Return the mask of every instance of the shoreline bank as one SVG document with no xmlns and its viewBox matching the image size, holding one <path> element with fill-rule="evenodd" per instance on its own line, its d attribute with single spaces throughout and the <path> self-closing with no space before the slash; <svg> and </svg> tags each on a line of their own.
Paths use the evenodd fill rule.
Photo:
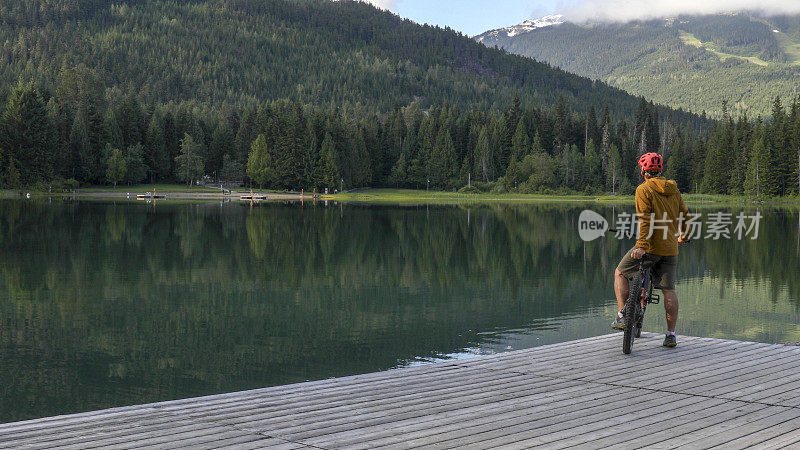
<svg viewBox="0 0 800 450">
<path fill-rule="evenodd" d="M 582 195 L 578 194 L 560 195 L 520 194 L 511 193 L 497 194 L 486 193 L 478 194 L 464 194 L 442 191 L 428 191 L 393 189 L 378 189 L 327 195 L 304 192 L 285 192 L 253 189 L 254 201 L 282 201 L 293 200 L 314 201 L 312 200 L 363 203 L 397 203 L 436 202 L 447 203 L 470 202 L 559 202 L 582 203 L 632 203 L 634 199 L 633 195 Z M 0 191 L 0 198 L 25 198 L 32 197 L 104 199 L 129 199 L 136 200 L 138 195 L 147 195 L 153 192 L 153 187 L 137 186 L 129 189 L 110 190 L 93 188 L 66 193 L 29 192 L 24 190 Z M 160 186 L 156 191 L 158 195 L 165 195 L 167 200 L 227 200 L 250 201 L 251 190 L 226 192 L 204 188 L 193 189 L 182 186 Z M 684 194 L 684 200 L 690 204 L 723 204 L 763 206 L 800 206 L 800 198 L 778 198 L 757 200 L 726 195 Z"/>
</svg>

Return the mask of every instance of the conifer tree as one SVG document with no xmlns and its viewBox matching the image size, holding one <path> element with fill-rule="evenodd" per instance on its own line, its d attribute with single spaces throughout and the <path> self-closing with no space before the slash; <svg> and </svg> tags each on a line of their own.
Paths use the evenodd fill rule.
<svg viewBox="0 0 800 450">
<path fill-rule="evenodd" d="M 751 197 L 761 198 L 767 196 L 773 195 L 774 187 L 772 180 L 773 173 L 774 171 L 771 164 L 771 157 L 766 138 L 764 135 L 757 137 L 752 148 L 749 160 L 749 164 L 744 184 L 744 188 L 745 194 Z"/>
<path fill-rule="evenodd" d="M 133 95 L 129 95 L 122 99 L 116 112 L 116 122 L 121 133 L 122 145 L 125 147 L 134 145 L 143 141 L 143 132 L 146 128 L 147 124 L 144 120 L 144 114 L 138 101 Z M 199 139 L 202 135 L 195 130 L 186 130 L 193 134 L 195 139 Z"/>
<path fill-rule="evenodd" d="M 493 159 L 492 150 L 490 146 L 487 128 L 482 126 L 478 139 L 475 152 L 477 159 L 477 163 L 476 172 L 479 173 L 484 182 L 488 182 L 494 175 Z"/>
<path fill-rule="evenodd" d="M 261 187 L 275 182 L 276 172 L 275 174 L 274 165 L 266 138 L 263 134 L 259 134 L 257 138 L 253 141 L 247 163 L 247 175 Z"/>
<path fill-rule="evenodd" d="M 336 189 L 340 184 L 340 173 L 338 161 L 332 135 L 328 132 L 326 134 L 321 146 L 321 153 L 323 168 L 322 185 L 328 188 L 332 191 Z"/>
<path fill-rule="evenodd" d="M 703 175 L 702 188 L 703 192 L 719 194 L 726 194 L 728 189 L 731 169 L 731 125 L 730 121 L 723 121 L 716 126 L 708 142 L 708 148 L 705 160 L 704 177 Z"/>
<path fill-rule="evenodd" d="M 3 185 L 8 188 L 13 188 L 20 187 L 22 182 L 21 176 L 18 169 L 16 168 L 16 164 L 13 158 L 9 158 L 8 163 L 6 167 L 3 175 L 4 175 Z"/>
<path fill-rule="evenodd" d="M 455 175 L 456 163 L 456 154 L 452 139 L 449 131 L 446 127 L 442 127 L 437 138 L 434 151 L 430 160 L 430 165 L 429 172 L 432 185 L 438 187 L 443 187 L 447 185 Z"/>
<path fill-rule="evenodd" d="M 800 105 L 799 98 L 794 99 L 792 103 L 790 116 L 787 124 L 789 139 L 788 151 L 786 156 L 790 161 L 791 171 L 790 169 L 789 176 L 787 193 L 796 195 L 800 193 Z"/>
<path fill-rule="evenodd" d="M 395 164 L 392 168 L 389 180 L 390 183 L 398 187 L 402 186 L 406 184 L 408 179 L 406 158 L 404 153 L 402 153 Z"/>
<path fill-rule="evenodd" d="M 307 144 L 305 139 L 307 135 L 306 120 L 300 104 L 296 102 L 285 117 L 284 128 L 280 138 L 277 142 L 277 148 L 273 155 L 275 176 L 275 180 L 278 185 L 289 188 L 297 188 L 302 182 L 301 178 L 302 166 L 302 153 Z"/>
<path fill-rule="evenodd" d="M 145 161 L 148 167 L 148 175 L 151 182 L 168 179 L 171 175 L 170 170 L 171 165 L 165 137 L 164 121 L 161 114 L 153 114 L 147 130 L 145 142 Z"/>
<path fill-rule="evenodd" d="M 530 150 L 530 139 L 527 133 L 526 127 L 523 119 L 521 118 L 517 124 L 515 133 L 512 139 L 511 150 L 511 162 L 518 161 L 528 154 Z"/>
<path fill-rule="evenodd" d="M 235 147 L 235 136 L 227 121 L 223 119 L 213 132 L 211 141 L 204 156 L 206 171 L 210 174 L 216 174 L 218 178 L 223 165 L 223 157 L 227 151 L 232 151 Z"/>
<path fill-rule="evenodd" d="M 19 171 L 20 184 L 26 185 L 41 181 L 49 180 L 53 175 L 52 159 L 50 154 L 56 131 L 49 118 L 46 106 L 46 102 L 39 91 L 30 83 L 20 83 L 12 90 L 0 117 L 0 147 L 7 153 L 7 157 L 14 162 L 14 169 Z"/>
<path fill-rule="evenodd" d="M 242 164 L 228 154 L 223 155 L 223 164 L 219 176 L 220 180 L 227 182 L 238 182 L 243 181 L 245 174 L 245 170 Z"/>
<path fill-rule="evenodd" d="M 606 175 L 607 186 L 609 186 L 613 194 L 619 193 L 619 189 L 622 173 L 622 160 L 621 155 L 617 146 L 612 144 L 609 149 L 608 160 L 605 171 Z"/>
<path fill-rule="evenodd" d="M 675 180 L 680 190 L 686 190 L 690 188 L 689 184 L 686 164 L 685 159 L 685 145 L 683 133 L 678 133 L 675 139 L 672 141 L 669 154 L 670 155 L 665 162 L 665 169 L 664 174 L 665 178 Z"/>
<path fill-rule="evenodd" d="M 368 186 L 372 180 L 372 171 L 370 165 L 370 160 L 366 146 L 363 133 L 361 129 L 357 127 L 353 137 L 353 145 L 352 149 L 353 155 L 351 163 L 354 167 L 352 184 L 357 187 L 362 186 Z"/>
<path fill-rule="evenodd" d="M 569 142 L 569 138 L 568 136 L 570 125 L 569 117 L 570 113 L 566 104 L 564 97 L 560 95 L 555 109 L 554 126 L 554 140 L 553 145 L 556 152 L 562 151 Z"/>
<path fill-rule="evenodd" d="M 748 166 L 748 156 L 751 137 L 749 128 L 744 120 L 740 119 L 735 125 L 731 119 L 731 143 L 729 160 L 731 167 L 727 191 L 730 195 L 742 195 L 744 183 Z"/>
<path fill-rule="evenodd" d="M 252 142 L 256 139 L 258 134 L 255 122 L 256 122 L 256 112 L 254 108 L 247 108 L 244 112 L 235 138 L 236 146 L 238 150 L 234 156 L 240 162 L 246 162 L 250 153 Z"/>
<path fill-rule="evenodd" d="M 181 141 L 181 154 L 175 158 L 176 166 L 176 176 L 178 180 L 187 182 L 188 185 L 191 185 L 193 181 L 198 180 L 203 176 L 204 172 L 203 162 L 201 157 L 202 145 L 195 140 L 189 133 L 185 133 L 184 137 Z"/>
<path fill-rule="evenodd" d="M 106 110 L 104 121 L 107 134 L 106 137 L 106 144 L 110 145 L 114 148 L 120 148 L 124 146 L 124 142 L 121 129 L 120 129 L 113 107 Z"/>
<path fill-rule="evenodd" d="M 780 97 L 776 97 L 773 103 L 772 120 L 768 128 L 768 132 L 769 140 L 768 144 L 771 149 L 772 157 L 771 163 L 775 179 L 774 181 L 776 193 L 775 195 L 784 195 L 788 194 L 790 188 L 794 187 L 793 179 L 794 165 L 794 153 L 789 135 L 789 127 L 788 118 L 784 110 Z"/>
<path fill-rule="evenodd" d="M 71 151 L 74 156 L 73 158 L 77 163 L 77 178 L 86 182 L 97 182 L 101 173 L 101 156 L 100 149 L 94 146 L 91 141 L 89 135 L 89 120 L 88 115 L 85 109 L 81 108 L 76 113 L 69 137 Z"/>
<path fill-rule="evenodd" d="M 602 168 L 602 163 L 593 140 L 590 140 L 587 147 L 586 154 L 584 158 L 584 169 L 585 175 L 584 184 L 585 186 L 597 189 L 601 189 L 604 183 L 604 176 Z"/>
<path fill-rule="evenodd" d="M 590 141 L 597 143 L 595 144 L 601 143 L 602 136 L 598 128 L 596 112 L 594 105 L 590 105 L 590 108 L 585 121 L 585 130 L 584 143 L 587 148 Z"/>
<path fill-rule="evenodd" d="M 661 137 L 659 119 L 658 111 L 652 101 L 648 105 L 646 128 L 647 144 L 647 152 L 661 152 Z"/>
<path fill-rule="evenodd" d="M 147 178 L 148 168 L 145 162 L 144 149 L 142 144 L 138 143 L 128 147 L 124 154 L 125 168 L 126 166 L 124 181 L 129 184 L 136 184 L 142 182 Z"/>
</svg>

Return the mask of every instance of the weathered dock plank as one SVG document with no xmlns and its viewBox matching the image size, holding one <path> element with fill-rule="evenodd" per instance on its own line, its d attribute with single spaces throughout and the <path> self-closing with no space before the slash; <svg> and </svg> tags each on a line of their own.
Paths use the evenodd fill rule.
<svg viewBox="0 0 800 450">
<path fill-rule="evenodd" d="M 677 349 L 663 349 L 660 335 L 646 334 L 636 343 L 632 356 L 621 354 L 621 335 L 614 334 L 501 354 L 442 362 L 369 374 L 204 397 L 133 406 L 0 425 L 0 448 L 278 448 L 524 448 L 540 446 L 551 448 L 710 448 L 718 445 L 727 448 L 778 448 L 800 444 L 800 347 L 681 336 Z"/>
</svg>

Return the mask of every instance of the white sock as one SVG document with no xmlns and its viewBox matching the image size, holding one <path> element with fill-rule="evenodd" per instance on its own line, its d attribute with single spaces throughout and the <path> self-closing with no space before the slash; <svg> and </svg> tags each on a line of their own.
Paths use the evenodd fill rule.
<svg viewBox="0 0 800 450">
<path fill-rule="evenodd" d="M 624 317 L 624 316 L 622 311 L 618 312 L 618 318 L 620 318 L 620 319 Z"/>
<path fill-rule="evenodd" d="M 667 331 L 666 334 L 670 336 L 676 336 L 676 333 L 675 332 Z"/>
</svg>

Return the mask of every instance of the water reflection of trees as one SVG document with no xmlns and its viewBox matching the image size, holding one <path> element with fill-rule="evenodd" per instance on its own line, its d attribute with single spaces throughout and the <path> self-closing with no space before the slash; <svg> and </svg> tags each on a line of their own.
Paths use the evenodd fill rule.
<svg viewBox="0 0 800 450">
<path fill-rule="evenodd" d="M 748 239 L 738 240 L 734 235 L 732 240 L 699 240 L 692 242 L 685 253 L 689 257 L 682 260 L 688 276 L 701 277 L 707 273 L 724 281 L 751 280 L 769 283 L 773 291 L 768 300 L 777 299 L 779 290 L 787 290 L 791 301 L 800 307 L 800 272 L 797 267 L 800 262 L 800 249 L 797 244 L 800 231 L 798 222 L 800 211 L 793 209 L 763 208 L 759 210 L 764 217 L 761 221 L 759 236 L 757 240 Z M 721 211 L 732 213 L 734 217 L 743 209 L 725 208 L 711 208 L 701 211 L 705 213 Z M 747 215 L 756 214 L 757 209 L 745 209 Z"/>
<path fill-rule="evenodd" d="M 51 203 L 0 201 L 0 299 L 2 322 L 0 333 L 4 395 L 0 397 L 0 421 L 131 403 L 137 403 L 385 369 L 412 357 L 451 353 L 480 342 L 479 331 L 524 327 L 532 321 L 603 305 L 611 296 L 611 270 L 630 243 L 606 238 L 585 245 L 576 235 L 578 208 L 573 205 L 505 205 L 380 207 L 265 204 L 251 208 L 235 204 L 158 205 L 55 202 Z M 798 298 L 797 259 L 792 252 L 779 252 L 796 228 L 795 216 L 779 211 L 766 216 L 760 241 L 736 245 L 710 242 L 696 242 L 681 265 L 684 276 L 699 276 L 709 269 L 725 277 L 781 278 L 794 299 Z"/>
</svg>

